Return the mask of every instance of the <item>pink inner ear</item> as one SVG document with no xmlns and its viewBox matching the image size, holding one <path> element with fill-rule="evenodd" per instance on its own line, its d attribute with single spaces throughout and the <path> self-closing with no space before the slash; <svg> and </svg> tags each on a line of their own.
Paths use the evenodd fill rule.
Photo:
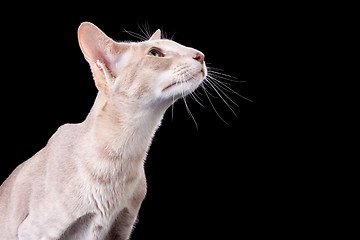
<svg viewBox="0 0 360 240">
<path fill-rule="evenodd" d="M 79 28 L 78 33 L 79 44 L 82 51 L 86 60 L 91 64 L 97 65 L 98 60 L 102 63 L 111 71 L 115 71 L 116 66 L 121 60 L 121 55 L 129 48 L 129 44 L 123 43 L 117 43 L 107 36 L 98 28 L 94 25 L 86 22 L 81 24 Z M 100 69 L 102 67 L 96 66 Z"/>
<path fill-rule="evenodd" d="M 86 60 L 95 64 L 97 60 L 103 60 L 103 54 L 100 49 L 102 44 L 99 42 L 103 39 L 102 35 L 105 35 L 96 26 L 90 23 L 84 23 L 80 25 L 78 32 L 78 36 L 80 47 L 83 53 Z"/>
</svg>

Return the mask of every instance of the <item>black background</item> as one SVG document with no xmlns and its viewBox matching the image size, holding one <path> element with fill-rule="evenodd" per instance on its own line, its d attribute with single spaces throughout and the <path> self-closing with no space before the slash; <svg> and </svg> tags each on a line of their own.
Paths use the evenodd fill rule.
<svg viewBox="0 0 360 240">
<path fill-rule="evenodd" d="M 218 97 L 211 99 L 220 115 L 227 123 L 219 118 L 204 95 L 200 95 L 203 101 L 204 108 L 189 97 L 188 105 L 196 121 L 198 128 L 187 112 L 183 101 L 178 101 L 175 105 L 173 118 L 168 110 L 151 146 L 145 166 L 148 184 L 148 193 L 140 211 L 138 223 L 131 240 L 148 239 L 238 239 L 247 236 L 278 236 L 284 220 L 278 221 L 277 209 L 283 200 L 279 195 L 276 155 L 270 159 L 270 143 L 275 145 L 267 130 L 273 116 L 263 110 L 260 85 L 269 70 L 264 62 L 269 60 L 268 51 L 274 32 L 272 19 L 277 17 L 267 12 L 268 6 L 257 4 L 234 4 L 210 2 L 194 6 L 195 2 L 137 3 L 125 5 L 120 3 L 114 5 L 104 1 L 83 4 L 78 6 L 68 5 L 35 6 L 9 7 L 2 12 L 10 16 L 3 20 L 2 37 L 3 57 L 2 66 L 2 151 L 6 157 L 1 160 L 1 183 L 17 165 L 29 158 L 44 146 L 50 137 L 61 124 L 83 122 L 97 94 L 89 68 L 78 46 L 77 29 L 81 22 L 90 20 L 114 40 L 138 40 L 123 32 L 124 29 L 140 33 L 138 25 L 148 24 L 154 32 L 158 28 L 162 29 L 177 42 L 204 52 L 208 66 L 223 69 L 225 73 L 247 82 L 231 83 L 231 88 L 252 102 L 229 92 L 229 96 L 239 106 L 235 108 L 236 117 Z"/>
</svg>

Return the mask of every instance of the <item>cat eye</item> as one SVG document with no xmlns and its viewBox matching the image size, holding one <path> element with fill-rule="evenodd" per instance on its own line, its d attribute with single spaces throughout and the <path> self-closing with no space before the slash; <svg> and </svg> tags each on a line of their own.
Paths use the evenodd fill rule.
<svg viewBox="0 0 360 240">
<path fill-rule="evenodd" d="M 156 57 L 164 57 L 164 56 L 163 52 L 159 49 L 155 48 L 153 48 L 148 52 L 147 56 L 148 55 Z"/>
</svg>

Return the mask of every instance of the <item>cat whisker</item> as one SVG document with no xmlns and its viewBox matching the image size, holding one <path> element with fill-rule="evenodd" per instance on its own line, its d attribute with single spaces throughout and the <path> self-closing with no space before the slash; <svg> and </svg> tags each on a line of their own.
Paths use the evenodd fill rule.
<svg viewBox="0 0 360 240">
<path fill-rule="evenodd" d="M 131 31 L 129 31 L 125 29 L 122 31 L 125 32 L 131 36 L 136 38 L 142 41 L 145 41 L 149 39 L 149 38 L 146 37 L 138 33 Z"/>
<path fill-rule="evenodd" d="M 173 33 L 170 39 L 168 40 L 173 40 L 174 37 L 176 33 L 177 32 Z"/>
<path fill-rule="evenodd" d="M 225 124 L 229 125 L 220 115 L 216 109 L 209 96 L 204 83 L 201 85 L 204 92 L 206 96 L 210 103 L 210 104 L 217 115 Z"/>
<path fill-rule="evenodd" d="M 237 95 L 239 95 L 239 93 L 238 93 L 229 87 L 232 85 L 228 83 L 224 83 L 224 82 L 217 79 L 210 74 L 209 73 L 207 77 L 210 79 L 208 80 L 210 80 L 217 84 L 218 86 L 228 92 L 233 93 Z"/>
<path fill-rule="evenodd" d="M 152 34 L 150 33 L 152 32 L 148 23 L 143 23 L 142 25 L 138 24 L 138 26 L 140 30 L 144 35 L 146 39 L 146 40 L 150 39 Z"/>
<path fill-rule="evenodd" d="M 198 130 L 198 125 L 189 107 L 187 103 L 186 97 L 183 97 L 184 102 L 188 113 L 194 122 L 197 130 Z"/>
<path fill-rule="evenodd" d="M 225 104 L 230 111 L 236 116 L 237 116 L 235 109 L 240 106 L 231 98 L 229 94 L 234 94 L 250 102 L 253 101 L 243 96 L 231 88 L 231 83 L 242 83 L 247 81 L 238 81 L 237 78 L 230 75 L 222 72 L 222 69 L 212 67 L 208 67 L 207 75 L 205 79 L 201 85 L 201 87 L 205 95 L 216 114 L 220 119 L 222 121 L 226 124 L 228 124 L 220 114 L 220 113 L 216 108 L 214 104 L 210 98 L 220 98 Z M 211 93 L 213 92 L 217 93 L 214 95 Z"/>
<path fill-rule="evenodd" d="M 190 117 L 191 117 L 195 124 L 197 131 L 198 129 L 198 125 L 195 119 L 195 118 L 192 113 L 187 103 L 186 96 L 186 95 L 182 97 L 186 107 L 188 113 Z"/>
<path fill-rule="evenodd" d="M 152 31 L 149 24 L 147 23 L 140 24 L 138 23 L 137 25 L 141 32 L 142 33 L 138 33 L 124 29 L 122 30 L 131 36 L 136 38 L 142 41 L 146 41 L 150 39 L 152 35 Z"/>
<path fill-rule="evenodd" d="M 229 74 L 222 73 L 225 71 L 223 69 L 214 67 L 208 67 L 208 71 L 212 71 L 220 74 L 221 75 L 226 76 L 232 79 L 237 79 L 236 77 Z"/>
<path fill-rule="evenodd" d="M 164 29 L 161 28 L 162 38 L 164 39 L 168 39 L 167 33 L 166 33 Z"/>
<path fill-rule="evenodd" d="M 175 98 L 175 91 L 173 94 L 172 109 L 172 121 L 174 116 L 174 112 Z M 178 78 L 175 83 L 176 86 L 178 83 L 182 81 L 181 78 Z M 182 97 L 184 97 L 184 93 L 182 91 Z"/>
<path fill-rule="evenodd" d="M 196 95 L 196 94 L 195 90 L 194 92 L 190 93 L 190 97 L 196 101 L 200 106 L 204 108 L 204 105 L 200 102 L 202 101 L 200 97 Z"/>
<path fill-rule="evenodd" d="M 209 85 L 218 95 L 227 106 L 233 113 L 236 117 L 237 116 L 233 108 L 224 98 L 221 94 L 222 93 L 229 99 L 230 99 L 231 102 L 234 103 L 222 90 L 216 87 L 216 84 L 214 87 L 214 83 L 213 83 L 209 80 L 207 81 L 206 81 Z M 237 104 L 234 105 L 238 106 Z"/>
<path fill-rule="evenodd" d="M 205 107 L 201 98 L 203 94 L 205 95 L 216 114 L 225 124 L 229 124 L 221 115 L 215 105 L 210 98 L 220 98 L 225 104 L 230 111 L 237 117 L 236 108 L 240 106 L 231 98 L 229 94 L 234 94 L 250 102 L 253 101 L 243 96 L 231 88 L 231 82 L 239 83 L 242 82 L 247 82 L 245 81 L 239 81 L 235 79 L 237 78 L 224 73 L 218 72 L 222 69 L 212 68 L 208 68 L 207 75 L 203 82 L 202 81 L 201 88 L 204 93 L 199 92 L 195 91 L 191 91 L 191 85 L 181 89 L 181 95 L 185 105 L 187 112 L 194 122 L 197 129 L 198 129 L 198 125 L 194 116 L 190 109 L 188 100 L 188 96 L 196 102 L 202 107 Z M 175 84 L 176 85 L 182 84 L 185 82 L 190 81 L 195 77 L 188 71 L 183 71 L 179 76 Z M 174 105 L 172 108 L 172 118 L 174 113 Z M 173 102 L 174 104 L 174 97 Z"/>
<path fill-rule="evenodd" d="M 217 86 L 222 89 L 226 91 L 234 94 L 250 102 L 254 102 L 253 101 L 247 98 L 230 88 L 231 84 L 218 80 L 221 79 L 222 79 L 226 81 L 229 81 L 237 83 L 244 83 L 247 81 L 241 81 L 235 80 L 236 78 L 230 75 L 217 72 L 210 69 L 209 71 L 208 69 L 208 75 L 207 77 L 211 79 L 214 84 L 216 83 Z"/>
<path fill-rule="evenodd" d="M 226 85 L 222 82 L 211 76 L 207 76 L 209 77 L 209 81 L 211 81 L 214 86 L 216 86 L 219 91 L 223 93 L 225 97 L 237 106 L 239 106 L 223 91 L 226 91 L 230 93 L 232 93 L 245 99 L 251 102 L 252 102 L 251 100 L 244 97 L 232 89 L 228 86 Z"/>
<path fill-rule="evenodd" d="M 172 106 L 171 114 L 172 118 L 173 121 L 174 118 L 174 112 L 175 98 L 175 93 L 173 93 Z"/>
<path fill-rule="evenodd" d="M 214 95 L 208 91 L 207 90 L 207 95 L 211 96 L 213 98 L 217 99 L 218 97 Z M 206 85 L 205 87 L 206 83 L 205 85 L 206 79 L 202 84 L 202 86 L 201 84 L 202 88 L 204 88 L 205 91 L 206 87 Z"/>
<path fill-rule="evenodd" d="M 219 71 L 222 71 L 222 69 L 212 67 L 208 67 L 208 74 L 212 75 L 220 79 L 222 79 L 226 81 L 238 83 L 246 83 L 246 81 L 241 81 L 237 80 L 237 78 L 228 74 L 225 74 Z"/>
<path fill-rule="evenodd" d="M 189 86 L 188 89 L 182 89 L 182 98 L 184 102 L 186 109 L 190 117 L 191 117 L 195 124 L 196 129 L 198 130 L 198 125 L 189 107 L 186 99 L 187 95 L 186 92 L 189 92 L 190 88 Z M 179 80 L 178 78 L 177 84 L 179 81 L 181 85 L 181 82 L 185 81 L 189 78 L 190 74 L 187 72 L 185 72 L 181 74 L 181 78 Z"/>
</svg>

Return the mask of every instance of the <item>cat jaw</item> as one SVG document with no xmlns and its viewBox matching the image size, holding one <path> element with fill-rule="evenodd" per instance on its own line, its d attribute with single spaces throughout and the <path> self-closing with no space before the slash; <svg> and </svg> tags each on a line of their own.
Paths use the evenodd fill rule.
<svg viewBox="0 0 360 240">
<path fill-rule="evenodd" d="M 207 75 L 207 70 L 204 58 L 204 54 L 197 50 L 179 44 L 174 41 L 160 38 L 161 34 L 160 30 L 156 31 L 148 41 L 128 43 L 120 42 L 116 42 L 104 34 L 101 30 L 91 23 L 85 22 L 80 25 L 78 33 L 80 47 L 84 55 L 85 59 L 89 62 L 97 88 L 101 92 L 107 97 L 108 101 L 129 105 L 147 109 L 160 106 L 167 108 L 178 99 L 191 93 L 200 85 Z"/>
</svg>

